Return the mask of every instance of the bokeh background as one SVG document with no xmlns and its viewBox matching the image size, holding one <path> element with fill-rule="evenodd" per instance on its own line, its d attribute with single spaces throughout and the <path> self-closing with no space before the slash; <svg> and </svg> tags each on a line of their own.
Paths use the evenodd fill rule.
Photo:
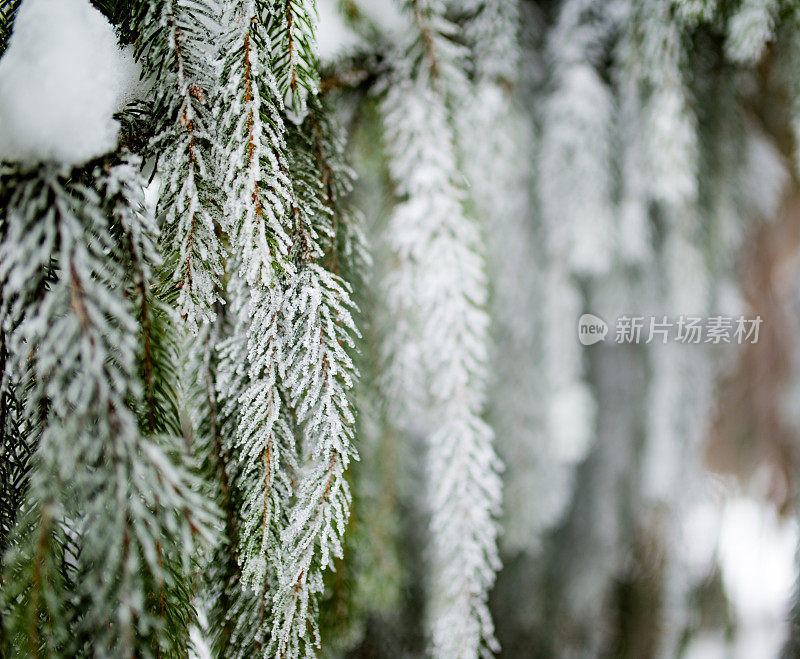
<svg viewBox="0 0 800 659">
<path fill-rule="evenodd" d="M 796 131 L 800 125 L 800 24 L 795 3 L 773 0 L 522 1 L 510 11 L 517 43 L 502 43 L 512 61 L 454 112 L 464 173 L 485 238 L 493 343 L 489 416 L 505 467 L 500 572 L 490 600 L 498 635 L 506 657 L 669 657 L 758 659 L 791 654 L 791 602 L 796 573 L 800 373 L 798 369 L 800 206 Z M 389 264 L 383 240 L 394 200 L 382 146 L 383 126 L 369 77 L 403 32 L 405 19 L 390 0 L 318 0 L 323 86 L 349 132 L 348 152 L 359 179 L 354 194 L 367 228 L 374 271 L 357 293 L 366 328 L 360 388 L 362 460 L 353 479 L 358 492 L 348 568 L 337 572 L 326 611 L 348 657 L 415 656 L 424 648 L 421 615 L 425 504 L 417 500 L 420 438 L 391 429 L 379 394 L 377 355 L 385 327 L 380 283 Z M 612 323 L 617 316 L 742 315 L 763 319 L 757 344 L 617 344 L 610 340 L 585 348 L 577 339 L 578 317 L 588 311 Z M 449 2 L 448 15 L 457 25 L 470 13 L 469 3 Z"/>
</svg>

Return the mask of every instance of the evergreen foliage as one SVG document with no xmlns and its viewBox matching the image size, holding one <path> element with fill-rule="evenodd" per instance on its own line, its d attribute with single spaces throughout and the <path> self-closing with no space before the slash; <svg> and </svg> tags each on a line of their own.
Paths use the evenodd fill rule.
<svg viewBox="0 0 800 659">
<path fill-rule="evenodd" d="M 395 328 L 387 340 L 388 373 L 400 387 L 401 416 L 416 416 L 418 404 L 426 414 L 425 425 L 429 495 L 431 509 L 429 622 L 434 657 L 485 655 L 498 649 L 486 600 L 499 562 L 496 544 L 500 493 L 499 464 L 492 447 L 492 431 L 482 418 L 485 404 L 488 317 L 483 309 L 487 293 L 478 226 L 466 211 L 466 196 L 460 183 L 455 138 L 448 104 L 467 94 L 467 81 L 461 68 L 462 48 L 449 39 L 455 28 L 445 20 L 441 4 L 416 2 L 409 5 L 414 27 L 407 50 L 399 55 L 395 76 L 382 102 L 390 171 L 400 200 L 389 223 L 388 240 L 398 267 L 390 272 L 386 286 L 390 312 Z"/>
<path fill-rule="evenodd" d="M 220 222 L 212 156 L 214 137 L 209 121 L 209 95 L 214 72 L 208 57 L 217 10 L 216 3 L 205 0 L 161 0 L 147 4 L 142 23 L 142 31 L 136 46 L 136 55 L 153 87 L 150 115 L 153 135 L 148 151 L 158 158 L 164 189 L 159 201 L 159 215 L 163 215 L 161 222 L 161 246 L 165 260 L 165 271 L 169 271 L 178 290 L 177 309 L 192 330 L 196 331 L 199 323 L 213 320 L 214 303 L 218 298 L 224 258 L 224 249 L 219 236 Z"/>
<path fill-rule="evenodd" d="M 156 400 L 159 376 L 171 368 L 161 360 L 169 347 L 152 348 L 152 328 L 143 322 L 140 347 L 137 342 L 137 324 L 129 293 L 150 289 L 150 267 L 143 259 L 155 257 L 154 226 L 143 210 L 138 160 L 123 156 L 119 163 L 99 163 L 87 171 L 68 172 L 50 164 L 9 177 L 3 184 L 13 187 L 7 211 L 9 228 L 2 245 L 4 326 L 8 327 L 13 367 L 32 378 L 24 412 L 29 424 L 43 422 L 27 501 L 37 516 L 30 531 L 9 556 L 7 580 L 29 590 L 23 599 L 10 597 L 4 603 L 10 610 L 7 631 L 12 643 L 35 656 L 41 652 L 82 654 L 89 646 L 110 655 L 123 655 L 175 645 L 185 654 L 186 639 L 176 627 L 189 624 L 173 605 L 165 609 L 166 590 L 186 609 L 191 605 L 175 570 L 188 570 L 193 538 L 207 543 L 213 536 L 214 511 L 194 491 L 194 478 L 179 462 L 180 451 L 167 433 L 176 426 Z M 63 579 L 41 578 L 41 570 L 62 570 Z M 146 431 L 137 427 L 137 408 L 150 420 Z M 137 367 L 139 359 L 146 375 L 144 392 Z M 160 609 L 147 604 L 154 596 L 160 599 Z M 64 579 L 72 581 L 73 591 L 64 590 Z M 141 309 L 147 308 L 147 296 L 140 298 Z"/>
</svg>

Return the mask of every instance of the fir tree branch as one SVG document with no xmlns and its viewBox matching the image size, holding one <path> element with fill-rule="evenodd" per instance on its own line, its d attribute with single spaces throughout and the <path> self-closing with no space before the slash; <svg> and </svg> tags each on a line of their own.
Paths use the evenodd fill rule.
<svg viewBox="0 0 800 659">
<path fill-rule="evenodd" d="M 500 495 L 499 462 L 493 450 L 493 433 L 482 419 L 486 398 L 488 317 L 483 310 L 487 295 L 478 228 L 465 209 L 466 198 L 460 182 L 450 107 L 466 95 L 465 49 L 451 38 L 454 27 L 443 18 L 443 3 L 412 0 L 408 6 L 414 28 L 408 37 L 408 45 L 396 63 L 392 82 L 381 102 L 392 178 L 400 200 L 389 223 L 388 242 L 395 264 L 385 281 L 390 327 L 385 346 L 389 395 L 399 424 L 410 431 L 426 435 L 427 483 L 431 509 L 430 540 L 431 559 L 427 614 L 431 637 L 430 651 L 435 657 L 486 656 L 499 649 L 486 600 L 499 564 L 497 544 Z"/>
<path fill-rule="evenodd" d="M 191 330 L 196 331 L 198 323 L 213 320 L 213 308 L 218 295 L 225 251 L 218 238 L 219 214 L 216 204 L 216 190 L 210 165 L 212 139 L 207 126 L 208 115 L 207 100 L 212 72 L 206 49 L 212 38 L 205 25 L 215 20 L 215 5 L 205 0 L 198 2 L 186 0 L 154 0 L 149 7 L 136 48 L 136 55 L 154 86 L 154 101 L 151 114 L 156 129 L 148 151 L 159 156 L 163 180 L 159 209 L 164 217 L 161 239 L 162 251 L 165 255 L 165 267 L 170 271 L 178 292 L 176 302 L 179 312 Z"/>
<path fill-rule="evenodd" d="M 64 614 L 52 621 L 64 653 L 81 646 L 88 634 L 94 634 L 93 642 L 111 656 L 128 655 L 156 642 L 151 634 L 163 631 L 177 647 L 185 646 L 185 638 L 175 638 L 166 616 L 153 616 L 143 605 L 157 583 L 181 593 L 179 572 L 171 570 L 157 549 L 169 543 L 162 556 L 179 556 L 185 566 L 188 539 L 195 535 L 207 542 L 215 513 L 193 490 L 196 482 L 161 449 L 162 439 L 140 435 L 133 411 L 142 401 L 136 370 L 136 322 L 125 292 L 135 288 L 135 274 L 125 271 L 125 242 L 112 238 L 116 229 L 141 239 L 142 255 L 154 252 L 153 226 L 141 221 L 142 184 L 136 162 L 113 166 L 99 166 L 72 172 L 45 166 L 28 180 L 18 183 L 18 199 L 35 200 L 22 206 L 13 203 L 9 210 L 13 228 L 0 245 L 4 266 L 3 308 L 9 308 L 12 298 L 30 296 L 25 287 L 40 281 L 36 276 L 25 282 L 19 276 L 37 263 L 42 278 L 49 267 L 50 251 L 37 252 L 40 236 L 58 237 L 56 278 L 38 302 L 28 305 L 14 330 L 15 364 L 24 364 L 30 358 L 35 382 L 25 414 L 33 422 L 43 400 L 47 400 L 46 425 L 38 446 L 36 468 L 31 477 L 31 498 L 40 508 L 53 507 L 59 525 L 71 519 L 80 538 L 74 594 L 53 591 L 64 586 L 63 582 L 33 580 L 48 587 L 41 601 L 56 601 L 65 597 L 79 605 L 74 614 Z M 38 550 L 15 558 L 13 570 L 23 589 L 28 568 L 35 577 L 40 563 Z M 36 594 L 32 603 L 19 597 L 11 608 L 38 607 Z M 183 534 L 179 539 L 167 533 L 167 527 Z M 101 201 L 100 191 L 110 199 L 110 208 Z M 40 215 L 43 200 L 51 210 Z"/>
<path fill-rule="evenodd" d="M 301 120 L 305 116 L 307 98 L 316 95 L 318 87 L 318 67 L 314 29 L 316 18 L 315 0 L 271 0 L 271 20 L 269 24 L 269 34 L 272 47 L 271 69 L 276 77 L 277 83 L 288 112 L 293 119 Z"/>
</svg>

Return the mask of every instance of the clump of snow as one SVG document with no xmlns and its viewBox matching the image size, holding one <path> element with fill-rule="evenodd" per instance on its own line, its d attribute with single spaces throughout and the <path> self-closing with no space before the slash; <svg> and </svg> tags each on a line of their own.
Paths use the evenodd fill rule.
<svg viewBox="0 0 800 659">
<path fill-rule="evenodd" d="M 115 149 L 120 125 L 112 117 L 126 97 L 126 89 L 135 77 L 135 65 L 129 52 L 124 52 L 118 47 L 115 32 L 103 15 L 86 0 L 27 0 L 21 5 L 7 51 L 0 61 L 0 159 L 27 161 L 58 161 L 73 165 L 79 165 L 94 157 Z"/>
</svg>

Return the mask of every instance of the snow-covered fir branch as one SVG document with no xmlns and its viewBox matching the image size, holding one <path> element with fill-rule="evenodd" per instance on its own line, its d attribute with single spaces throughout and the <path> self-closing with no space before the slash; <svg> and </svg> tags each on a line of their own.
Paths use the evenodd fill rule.
<svg viewBox="0 0 800 659">
<path fill-rule="evenodd" d="M 213 131 L 209 124 L 208 99 L 213 80 L 211 37 L 218 11 L 217 3 L 212 0 L 155 0 L 143 9 L 142 33 L 137 44 L 136 55 L 153 86 L 152 117 L 155 135 L 148 149 L 157 156 L 162 184 L 159 212 L 162 216 L 161 248 L 165 256 L 165 266 L 178 290 L 177 308 L 189 328 L 196 331 L 199 323 L 213 320 L 215 303 L 219 298 L 220 277 L 223 271 L 224 249 L 220 237 L 221 225 L 212 159 Z"/>
<path fill-rule="evenodd" d="M 275 598 L 276 617 L 273 632 L 273 647 L 280 656 L 300 656 L 319 643 L 316 618 L 324 571 L 332 567 L 333 559 L 342 557 L 343 539 L 350 512 L 351 494 L 345 473 L 351 461 L 357 458 L 353 435 L 354 415 L 351 391 L 355 372 L 348 350 L 353 348 L 357 331 L 353 322 L 349 288 L 340 278 L 314 263 L 309 263 L 296 275 L 288 292 L 284 309 L 288 347 L 283 367 L 283 377 L 301 432 L 299 452 L 301 460 L 295 503 L 291 510 L 289 525 L 283 533 L 284 564 Z"/>
<path fill-rule="evenodd" d="M 387 238 L 396 264 L 388 276 L 386 293 L 395 330 L 387 338 L 388 372 L 401 399 L 398 409 L 404 414 L 416 414 L 418 388 L 425 392 L 426 475 L 429 489 L 431 556 L 428 613 L 432 655 L 440 657 L 483 655 L 498 649 L 486 600 L 498 565 L 495 518 L 500 504 L 499 465 L 492 446 L 493 434 L 482 418 L 485 402 L 488 318 L 483 310 L 487 294 L 478 224 L 465 213 L 466 198 L 456 162 L 455 139 L 447 105 L 466 91 L 461 58 L 463 50 L 448 38 L 454 28 L 443 19 L 441 3 L 410 2 L 415 30 L 410 48 L 398 59 L 396 76 L 381 103 L 390 171 L 400 200 L 391 218 Z"/>
<path fill-rule="evenodd" d="M 270 25 L 275 19 L 269 2 L 231 2 L 224 6 L 220 69 L 222 86 L 216 109 L 220 119 L 219 160 L 232 249 L 230 285 L 233 296 L 232 335 L 222 343 L 221 378 L 217 385 L 223 403 L 222 414 L 228 420 L 227 435 L 222 438 L 223 450 L 232 459 L 231 486 L 236 490 L 239 522 L 233 547 L 241 570 L 234 577 L 242 592 L 238 596 L 241 611 L 231 621 L 233 638 L 249 627 L 256 651 L 266 654 L 272 622 L 272 601 L 277 575 L 282 566 L 281 532 L 286 525 L 296 461 L 294 438 L 279 389 L 278 370 L 284 340 L 280 323 L 285 277 L 295 269 L 289 257 L 292 241 L 287 209 L 292 193 L 286 154 L 282 100 L 270 67 Z"/>
<path fill-rule="evenodd" d="M 315 0 L 270 0 L 270 8 L 272 16 L 269 34 L 272 48 L 271 59 L 271 67 L 276 79 L 288 112 L 292 120 L 300 121 L 305 117 L 308 98 L 316 95 L 318 90 L 318 59 L 315 33 L 317 13 Z"/>
<path fill-rule="evenodd" d="M 281 312 L 283 319 L 284 350 L 280 375 L 299 430 L 298 445 L 299 477 L 287 527 L 282 534 L 284 562 L 274 600 L 275 610 L 272 650 L 282 656 L 294 657 L 313 650 L 320 643 L 317 618 L 324 573 L 342 553 L 344 533 L 350 513 L 351 495 L 346 472 L 351 461 L 357 458 L 353 432 L 355 417 L 352 389 L 356 373 L 349 351 L 358 335 L 352 316 L 354 308 L 348 283 L 324 266 L 334 241 L 333 210 L 326 204 L 324 170 L 318 170 L 313 135 L 315 121 L 310 114 L 303 124 L 292 131 L 290 168 L 294 189 L 289 209 L 293 222 L 294 254 L 298 271 L 288 279 Z"/>
<path fill-rule="evenodd" d="M 388 337 L 394 343 L 414 342 L 426 376 L 431 408 L 428 476 L 432 499 L 432 551 L 430 613 L 435 656 L 469 656 L 494 646 L 492 626 L 486 606 L 486 594 L 497 566 L 495 514 L 500 501 L 498 466 L 492 448 L 492 433 L 481 418 L 484 403 L 485 369 L 488 318 L 481 309 L 486 299 L 485 279 L 477 249 L 479 243 L 476 224 L 465 215 L 463 192 L 458 189 L 452 142 L 442 144 L 442 136 L 452 136 L 443 100 L 430 89 L 396 86 L 386 95 L 384 110 L 393 176 L 404 199 L 393 214 L 389 237 L 399 262 L 398 272 L 392 274 L 388 295 L 392 301 L 405 301 L 393 309 L 395 314 L 413 313 L 412 335 Z"/>
<path fill-rule="evenodd" d="M 226 500 L 230 518 L 226 526 L 227 561 L 225 590 L 216 592 L 223 600 L 213 602 L 212 613 L 224 622 L 224 628 L 214 631 L 215 646 L 223 657 L 246 657 L 250 651 L 267 657 L 272 620 L 272 599 L 281 558 L 280 531 L 285 526 L 286 512 L 295 466 L 293 430 L 285 408 L 281 404 L 274 377 L 275 363 L 266 364 L 256 358 L 278 345 L 273 327 L 261 332 L 253 322 L 253 314 L 260 318 L 274 310 L 268 304 L 260 310 L 250 303 L 252 293 L 246 283 L 234 275 L 229 283 L 231 334 L 220 343 L 216 382 L 219 410 L 217 437 L 209 448 L 218 471 L 224 470 L 226 491 L 219 492 Z M 251 362 L 249 350 L 252 343 L 256 360 Z M 225 602 L 229 603 L 228 609 L 219 607 Z M 271 418 L 273 410 L 280 418 Z"/>
<path fill-rule="evenodd" d="M 725 48 L 727 56 L 734 62 L 749 63 L 756 63 L 769 42 L 773 38 L 777 13 L 779 8 L 778 0 L 745 0 L 737 9 L 728 24 L 728 33 Z"/>
<path fill-rule="evenodd" d="M 604 35 L 608 21 L 602 7 L 580 0 L 570 0 L 560 5 L 557 23 L 549 37 L 548 56 L 553 71 L 552 90 L 544 106 L 537 184 L 550 252 L 562 255 L 572 272 L 581 275 L 596 274 L 609 269 L 613 251 L 611 154 L 610 131 L 612 116 L 611 91 L 601 78 L 591 57 Z"/>
<path fill-rule="evenodd" d="M 293 441 L 284 421 L 277 377 L 277 366 L 283 341 L 279 325 L 284 283 L 278 276 L 294 270 L 288 255 L 291 247 L 286 207 L 293 191 L 287 172 L 281 99 L 269 66 L 269 45 L 268 22 L 272 20 L 267 3 L 233 2 L 225 6 L 222 73 L 223 85 L 217 111 L 221 116 L 220 163 L 225 165 L 223 187 L 226 194 L 226 211 L 230 224 L 237 317 L 225 351 L 239 350 L 231 366 L 243 370 L 238 386 L 222 394 L 234 407 L 229 414 L 236 419 L 235 442 L 239 465 L 236 473 L 243 506 L 239 557 L 244 585 L 260 593 L 268 603 L 267 586 L 281 565 L 280 534 L 285 522 L 285 508 L 291 495 L 290 471 L 295 460 Z"/>
<path fill-rule="evenodd" d="M 258 600 L 251 591 L 241 587 L 238 544 L 240 523 L 240 499 L 234 476 L 235 459 L 230 446 L 224 440 L 226 435 L 234 436 L 236 420 L 226 417 L 218 387 L 227 388 L 225 378 L 234 367 L 224 361 L 219 346 L 222 336 L 230 328 L 227 316 L 232 305 L 219 305 L 215 321 L 200 328 L 197 336 L 189 336 L 181 373 L 181 404 L 192 413 L 192 440 L 210 495 L 221 510 L 223 524 L 218 540 L 203 565 L 203 589 L 200 600 L 206 611 L 207 623 L 203 631 L 214 656 L 229 659 L 244 657 L 242 648 L 255 647 L 260 627 L 252 622 L 256 617 L 245 614 L 258 609 Z"/>
<path fill-rule="evenodd" d="M 306 151 L 313 156 L 313 165 L 318 172 L 322 203 L 330 220 L 328 234 L 322 241 L 326 268 L 354 286 L 362 282 L 371 263 L 371 257 L 364 232 L 362 213 L 354 207 L 350 198 L 356 174 L 346 161 L 346 134 L 334 117 L 333 108 L 316 99 L 310 106 L 309 114 L 305 122 L 306 142 Z"/>
<path fill-rule="evenodd" d="M 296 458 L 294 438 L 278 383 L 278 365 L 282 359 L 283 338 L 280 324 L 283 302 L 280 290 L 260 288 L 247 296 L 248 314 L 246 351 L 247 383 L 239 395 L 238 425 L 236 431 L 237 452 L 240 460 L 239 484 L 243 502 L 242 517 L 241 558 L 244 584 L 260 593 L 282 566 L 281 533 L 286 525 L 286 509 L 291 498 Z"/>
<path fill-rule="evenodd" d="M 30 300 L 10 334 L 12 354 L 19 373 L 29 360 L 33 382 L 25 413 L 32 422 L 42 415 L 45 424 L 36 454 L 29 495 L 38 513 L 37 531 L 19 544 L 10 568 L 15 584 L 29 590 L 11 609 L 16 620 L 42 616 L 40 624 L 13 627 L 16 643 L 37 653 L 42 639 L 54 653 L 79 654 L 87 642 L 111 657 L 186 645 L 168 614 L 150 599 L 183 586 L 181 573 L 187 571 L 195 537 L 206 542 L 212 537 L 213 510 L 197 492 L 196 480 L 180 465 L 175 446 L 156 429 L 140 430 L 135 411 L 145 403 L 139 373 L 138 324 L 127 294 L 149 276 L 149 264 L 127 270 L 133 260 L 154 255 L 153 223 L 144 216 L 138 161 L 102 164 L 85 174 L 48 165 L 3 181 L 14 188 L 8 211 L 10 224 L 2 245 L 3 309 L 14 297 Z M 42 581 L 34 575 L 55 558 L 54 533 L 62 533 L 80 547 L 74 559 L 75 600 L 57 592 L 59 581 Z M 47 601 L 77 607 L 53 618 Z M 46 276 L 51 280 L 46 289 L 40 286 Z M 91 188 L 82 179 L 95 181 Z"/>
<path fill-rule="evenodd" d="M 329 148 L 325 119 L 309 81 L 316 73 L 310 18 L 302 3 L 227 2 L 223 19 L 221 78 L 223 84 L 216 111 L 220 119 L 220 156 L 230 229 L 235 321 L 231 337 L 222 343 L 224 375 L 220 387 L 226 415 L 235 420 L 230 452 L 237 462 L 232 474 L 241 502 L 238 548 L 242 584 L 259 600 L 258 653 L 297 656 L 319 645 L 316 616 L 323 574 L 334 556 L 341 556 L 342 537 L 350 509 L 350 496 L 344 473 L 355 452 L 352 435 L 353 407 L 348 395 L 355 371 L 346 350 L 355 335 L 348 286 L 337 276 L 338 238 L 332 199 L 344 195 L 346 167 L 333 159 L 321 162 Z M 285 129 L 284 95 L 294 120 L 306 119 L 302 126 Z M 354 232 L 349 221 L 342 224 L 342 231 Z"/>
<path fill-rule="evenodd" d="M 233 250 L 240 260 L 241 276 L 250 286 L 270 286 L 283 269 L 290 266 L 286 263 L 291 243 L 285 208 L 291 196 L 291 182 L 288 177 L 281 98 L 270 65 L 270 21 L 275 20 L 265 0 L 233 1 L 225 5 L 220 52 L 222 56 L 220 81 L 221 89 L 216 111 L 219 116 L 219 163 L 223 174 L 222 187 L 226 197 L 225 214 L 229 225 Z"/>
<path fill-rule="evenodd" d="M 25 403 L 25 375 L 14 371 L 9 346 L 10 333 L 16 323 L 8 315 L 9 310 L 4 303 L 0 308 L 0 447 L 3 457 L 0 467 L 0 552 L 4 553 L 8 546 L 15 523 L 23 507 L 28 483 L 28 476 L 31 465 L 31 457 L 40 428 L 32 425 L 27 421 L 24 413 Z M 9 229 L 7 210 L 10 199 L 4 195 L 0 200 L 0 242 L 4 241 Z M 4 191 L 7 195 L 14 194 L 7 186 Z M 0 176 L 11 174 L 10 168 Z"/>
<path fill-rule="evenodd" d="M 131 407 L 136 414 L 140 432 L 152 437 L 167 454 L 184 462 L 193 473 L 196 465 L 183 446 L 178 396 L 179 360 L 178 338 L 181 334 L 168 297 L 175 289 L 157 280 L 154 273 L 162 264 L 154 238 L 159 234 L 154 219 L 145 209 L 140 158 L 132 157 L 113 170 L 115 175 L 100 181 L 102 185 L 99 191 L 110 207 L 124 251 L 124 266 L 132 281 L 128 293 L 138 325 L 137 369 L 142 385 L 141 401 Z M 157 586 L 151 594 L 151 610 L 156 611 L 164 623 L 159 632 L 157 653 L 179 656 L 184 652 L 192 625 L 196 625 L 198 620 L 192 595 L 187 587 L 187 580 L 193 576 L 194 567 L 189 565 L 179 546 L 166 537 L 157 544 L 157 561 L 171 578 L 157 580 Z M 193 479 L 193 485 L 197 486 L 202 481 Z"/>
<path fill-rule="evenodd" d="M 10 536 L 25 499 L 32 453 L 34 448 L 35 430 L 26 422 L 24 414 L 24 388 L 10 369 L 6 333 L 0 329 L 0 446 L 3 452 L 3 460 L 0 466 L 0 554 L 7 549 Z"/>
<path fill-rule="evenodd" d="M 519 78 L 519 68 L 522 62 L 518 38 L 520 27 L 520 7 L 517 1 L 500 2 L 493 0 L 470 0 L 464 4 L 470 15 L 463 31 L 470 48 L 474 74 L 476 81 L 492 81 L 500 83 L 513 84 Z"/>
</svg>

